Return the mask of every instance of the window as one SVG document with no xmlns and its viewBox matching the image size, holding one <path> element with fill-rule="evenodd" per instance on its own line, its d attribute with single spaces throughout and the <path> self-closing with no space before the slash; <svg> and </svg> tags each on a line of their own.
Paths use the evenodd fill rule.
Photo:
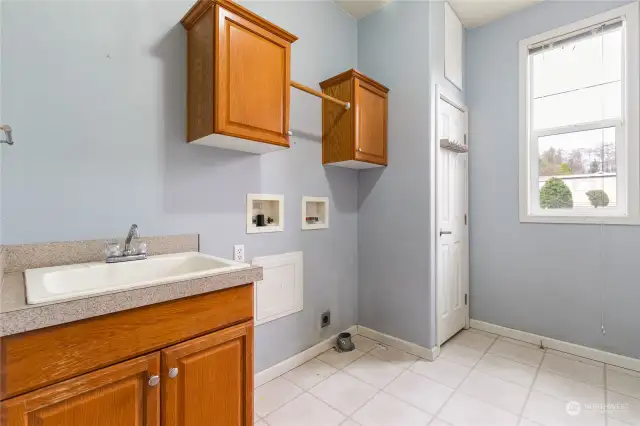
<svg viewBox="0 0 640 426">
<path fill-rule="evenodd" d="M 520 219 L 525 222 L 600 223 L 640 224 L 640 173 L 638 85 L 639 61 L 638 4 L 634 3 L 568 26 L 524 40 L 520 44 L 521 77 L 520 98 L 520 153 Z"/>
</svg>

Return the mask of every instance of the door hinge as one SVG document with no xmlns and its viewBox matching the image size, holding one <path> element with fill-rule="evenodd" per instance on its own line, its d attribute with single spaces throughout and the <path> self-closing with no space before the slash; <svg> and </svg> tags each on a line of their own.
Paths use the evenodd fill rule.
<svg viewBox="0 0 640 426">
<path fill-rule="evenodd" d="M 468 294 L 465 294 L 465 307 L 468 303 Z"/>
<path fill-rule="evenodd" d="M 464 217 L 464 224 L 467 225 L 467 214 L 465 214 Z"/>
<path fill-rule="evenodd" d="M 464 137 L 464 145 L 467 146 L 467 135 L 465 132 Z"/>
</svg>

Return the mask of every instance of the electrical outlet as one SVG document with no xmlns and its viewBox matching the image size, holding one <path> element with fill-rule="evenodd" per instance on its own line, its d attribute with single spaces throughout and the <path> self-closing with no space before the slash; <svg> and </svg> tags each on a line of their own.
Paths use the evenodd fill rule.
<svg viewBox="0 0 640 426">
<path fill-rule="evenodd" d="M 330 325 L 331 323 L 331 315 L 330 311 L 326 311 L 321 314 L 321 322 L 320 324 L 321 328 L 324 328 Z"/>
<path fill-rule="evenodd" d="M 240 262 L 244 262 L 245 260 L 245 250 L 244 245 L 235 245 L 234 248 L 234 257 L 233 255 L 234 260 Z"/>
</svg>

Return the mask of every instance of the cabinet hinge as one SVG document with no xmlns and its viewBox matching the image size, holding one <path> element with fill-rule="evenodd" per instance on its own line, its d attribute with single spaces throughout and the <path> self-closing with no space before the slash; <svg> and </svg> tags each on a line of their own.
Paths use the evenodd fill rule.
<svg viewBox="0 0 640 426">
<path fill-rule="evenodd" d="M 465 307 L 468 303 L 468 294 L 465 294 Z"/>
<path fill-rule="evenodd" d="M 467 135 L 465 132 L 464 137 L 464 144 L 466 147 L 467 143 Z"/>
<path fill-rule="evenodd" d="M 465 214 L 464 217 L 464 224 L 467 225 L 467 214 Z"/>
</svg>

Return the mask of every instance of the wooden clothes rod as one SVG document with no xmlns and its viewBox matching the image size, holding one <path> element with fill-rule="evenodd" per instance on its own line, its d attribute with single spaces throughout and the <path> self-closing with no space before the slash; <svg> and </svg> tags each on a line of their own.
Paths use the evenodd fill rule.
<svg viewBox="0 0 640 426">
<path fill-rule="evenodd" d="M 350 109 L 350 103 L 342 101 L 338 99 L 334 98 L 319 91 L 313 89 L 309 87 L 291 80 L 290 85 L 297 89 L 313 95 L 327 100 L 333 102 L 342 106 L 346 109 Z"/>
</svg>

